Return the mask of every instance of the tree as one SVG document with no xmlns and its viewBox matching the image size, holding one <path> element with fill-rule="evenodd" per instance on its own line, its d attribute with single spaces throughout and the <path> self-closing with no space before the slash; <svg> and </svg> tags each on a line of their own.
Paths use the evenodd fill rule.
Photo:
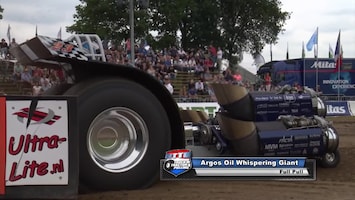
<svg viewBox="0 0 355 200">
<path fill-rule="evenodd" d="M 281 11 L 281 2 L 278 0 L 172 0 L 168 1 L 164 0 L 148 0 L 149 5 L 147 9 L 142 9 L 139 4 L 135 6 L 135 38 L 139 40 L 143 38 L 148 40 L 149 45 L 158 48 L 162 48 L 177 45 L 185 49 L 190 48 L 204 47 L 210 44 L 221 47 L 225 51 L 225 55 L 236 62 L 240 61 L 243 52 L 248 52 L 252 54 L 260 53 L 264 46 L 268 44 L 276 43 L 279 33 L 283 33 L 283 27 L 286 20 L 290 17 L 290 13 Z M 72 26 L 68 27 L 68 31 L 80 33 L 91 32 L 99 33 L 100 37 L 122 39 L 129 37 L 129 26 L 127 4 L 128 0 L 119 0 L 120 4 L 117 4 L 117 0 L 81 0 L 82 4 L 77 6 L 77 14 L 74 15 L 75 22 Z"/>
<path fill-rule="evenodd" d="M 4 10 L 1 6 L 0 4 L 0 20 L 3 19 L 3 15 L 2 15 Z"/>
<path fill-rule="evenodd" d="M 66 27 L 68 32 L 75 33 L 94 33 L 98 34 L 101 38 L 108 39 L 112 39 L 117 42 L 128 38 L 130 29 L 129 22 L 128 1 L 104 0 L 80 0 L 81 4 L 76 6 L 76 14 L 74 14 L 74 24 L 70 26 Z M 145 11 L 136 6 L 135 11 L 135 33 L 137 37 L 143 37 L 148 34 L 148 19 Z"/>
<path fill-rule="evenodd" d="M 267 44 L 276 43 L 278 34 L 284 31 L 282 28 L 286 20 L 290 18 L 290 13 L 281 11 L 281 2 L 277 0 L 240 0 L 236 1 L 232 0 L 221 0 L 221 27 L 223 28 L 223 32 L 222 36 L 228 52 L 230 54 L 238 53 L 246 51 L 252 53 L 250 54 L 260 53 L 265 45 Z"/>
</svg>

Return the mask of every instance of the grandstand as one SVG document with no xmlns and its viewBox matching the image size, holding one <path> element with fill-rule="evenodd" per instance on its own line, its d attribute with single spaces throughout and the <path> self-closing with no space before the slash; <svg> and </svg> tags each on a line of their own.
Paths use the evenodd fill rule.
<svg viewBox="0 0 355 200">
<path fill-rule="evenodd" d="M 172 85 L 174 86 L 174 90 L 173 97 L 178 101 L 180 101 L 185 100 L 181 97 L 183 86 L 186 86 L 191 79 L 193 79 L 196 81 L 200 77 L 196 77 L 194 73 L 181 71 L 177 71 L 176 74 L 176 78 L 172 80 Z M 239 65 L 238 64 L 235 68 L 242 76 L 243 77 L 243 81 L 248 82 L 253 85 L 257 83 L 258 81 L 258 77 L 250 71 Z M 194 99 L 191 101 L 212 101 L 209 95 L 198 95 L 198 99 Z M 211 72 L 212 75 L 214 75 L 218 73 L 219 72 Z"/>
</svg>

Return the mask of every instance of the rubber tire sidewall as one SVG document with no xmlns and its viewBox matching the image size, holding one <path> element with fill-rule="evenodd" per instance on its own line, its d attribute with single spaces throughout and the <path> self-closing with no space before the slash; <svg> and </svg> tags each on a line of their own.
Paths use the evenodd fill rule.
<svg viewBox="0 0 355 200">
<path fill-rule="evenodd" d="M 121 79 L 109 79 L 100 79 L 84 82 L 74 86 L 65 93 L 65 95 L 78 95 L 78 105 L 79 137 L 79 149 L 80 160 L 79 168 L 80 182 L 93 189 L 106 190 L 136 189 L 146 188 L 158 180 L 160 169 L 160 159 L 164 158 L 164 153 L 171 147 L 171 132 L 167 114 L 157 98 L 152 93 L 142 86 L 134 82 Z M 105 171 L 96 165 L 88 153 L 87 144 L 87 135 L 88 129 L 93 119 L 101 112 L 111 107 L 116 106 L 128 107 L 138 113 L 146 123 L 149 134 L 149 143 L 146 153 L 140 163 L 130 170 L 122 173 L 112 173 Z"/>
</svg>

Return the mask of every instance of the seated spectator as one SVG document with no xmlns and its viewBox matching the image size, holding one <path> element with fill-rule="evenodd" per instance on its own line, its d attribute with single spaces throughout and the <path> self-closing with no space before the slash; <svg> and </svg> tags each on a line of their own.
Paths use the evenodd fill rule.
<svg viewBox="0 0 355 200">
<path fill-rule="evenodd" d="M 196 60 L 193 56 L 187 55 L 187 59 L 188 65 L 191 71 L 195 71 L 196 69 L 196 64 L 197 66 L 196 61 Z"/>
<path fill-rule="evenodd" d="M 148 66 L 146 67 L 148 67 L 146 71 L 147 73 L 153 76 L 155 76 L 156 71 L 155 70 L 153 66 L 149 61 L 147 64 Z"/>
<path fill-rule="evenodd" d="M 175 79 L 176 77 L 176 75 L 175 70 L 173 66 L 170 66 L 170 67 L 166 69 L 167 74 L 169 75 L 171 79 Z"/>
<path fill-rule="evenodd" d="M 180 98 L 184 100 L 187 98 L 188 98 L 187 87 L 184 85 L 181 89 L 179 94 L 179 98 Z"/>
<path fill-rule="evenodd" d="M 40 86 L 39 82 L 35 81 L 37 82 L 34 82 L 34 84 L 32 88 L 32 94 L 33 96 L 37 96 L 41 95 L 43 91 L 41 85 Z"/>
<path fill-rule="evenodd" d="M 24 70 L 24 68 L 20 63 L 16 63 L 14 66 L 13 81 L 20 81 L 21 79 L 21 75 Z"/>
<path fill-rule="evenodd" d="M 194 79 L 191 79 L 189 83 L 187 85 L 187 93 L 189 98 L 195 98 L 196 96 L 195 82 Z"/>
<path fill-rule="evenodd" d="M 205 91 L 204 84 L 202 79 L 198 79 L 198 80 L 195 84 L 196 93 L 199 95 L 204 95 L 205 93 Z"/>
<path fill-rule="evenodd" d="M 174 90 L 174 89 L 170 81 L 170 78 L 167 74 L 164 78 L 164 86 L 167 88 L 171 95 L 173 94 Z"/>
<path fill-rule="evenodd" d="M 198 63 L 195 68 L 195 76 L 201 77 L 201 76 L 205 70 L 205 69 L 202 62 L 198 62 Z"/>
<path fill-rule="evenodd" d="M 234 79 L 233 75 L 230 69 L 228 69 L 224 71 L 224 80 L 227 82 L 231 83 L 235 80 Z"/>
<path fill-rule="evenodd" d="M 203 64 L 206 70 L 206 68 L 208 68 L 212 71 L 214 71 L 214 64 L 211 58 L 207 57 L 206 57 L 203 62 Z"/>
<path fill-rule="evenodd" d="M 44 93 L 46 91 L 50 88 L 51 88 L 52 85 L 48 79 L 44 79 L 42 85 L 41 83 L 41 87 Z"/>
<path fill-rule="evenodd" d="M 201 77 L 204 81 L 205 82 L 209 82 L 213 80 L 213 76 L 210 72 L 209 68 L 208 67 L 204 73 L 203 73 Z"/>
<path fill-rule="evenodd" d="M 41 78 L 43 75 L 42 71 L 39 67 L 35 67 L 32 74 L 32 83 L 39 82 Z"/>
<path fill-rule="evenodd" d="M 27 65 L 24 69 L 24 70 L 21 75 L 21 81 L 29 84 L 32 84 L 32 76 L 28 66 Z"/>
<path fill-rule="evenodd" d="M 5 89 L 0 89 L 0 96 L 6 96 L 7 95 L 5 91 L 3 90 Z"/>
</svg>

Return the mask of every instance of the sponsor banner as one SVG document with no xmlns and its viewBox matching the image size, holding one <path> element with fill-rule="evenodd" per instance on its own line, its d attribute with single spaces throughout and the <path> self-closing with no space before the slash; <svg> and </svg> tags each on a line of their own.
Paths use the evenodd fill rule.
<svg viewBox="0 0 355 200">
<path fill-rule="evenodd" d="M 266 95 L 262 93 L 255 93 L 252 95 L 255 113 L 255 121 L 275 121 L 281 115 L 309 116 L 313 115 L 312 103 L 310 94 L 286 94 L 282 95 L 278 94 L 268 94 Z"/>
<path fill-rule="evenodd" d="M 323 155 L 326 149 L 325 148 L 322 129 L 318 128 L 310 128 L 306 129 L 293 129 L 287 130 L 259 131 L 258 134 L 260 138 L 259 142 L 261 146 L 260 153 L 265 156 L 286 156 L 305 155 L 303 156 L 311 155 L 316 156 Z"/>
<path fill-rule="evenodd" d="M 205 180 L 209 179 L 218 180 L 234 179 L 245 180 L 245 179 L 254 180 L 315 180 L 315 160 L 310 160 L 303 157 L 192 157 L 192 151 L 185 149 L 179 149 L 177 150 L 172 150 L 167 152 L 165 158 L 161 160 L 161 180 L 179 180 L 183 179 L 200 180 Z"/>
<path fill-rule="evenodd" d="M 66 197 L 77 194 L 78 180 L 78 141 L 76 111 L 76 98 L 72 97 L 37 97 L 9 96 L 0 98 L 0 199 L 4 197 L 9 199 L 36 198 L 54 199 L 65 196 Z M 58 192 L 53 193 L 54 190 Z"/>
<path fill-rule="evenodd" d="M 327 116 L 352 116 L 355 114 L 351 111 L 355 109 L 355 101 L 325 101 L 326 106 L 327 110 Z M 216 112 L 219 110 L 220 106 L 217 102 L 184 102 L 180 103 L 177 103 L 179 108 L 181 109 L 192 110 L 205 111 L 210 117 L 214 117 Z"/>
<path fill-rule="evenodd" d="M 327 116 L 353 116 L 353 114 L 350 109 L 349 103 L 346 101 L 326 101 L 325 103 L 327 111 Z"/>
<path fill-rule="evenodd" d="M 67 102 L 63 100 L 61 101 L 38 101 L 38 106 L 31 111 L 31 100 L 23 101 L 7 101 L 6 105 L 7 115 L 7 147 L 8 151 L 6 155 L 6 186 L 23 185 L 64 185 L 68 184 L 68 117 Z"/>
</svg>

